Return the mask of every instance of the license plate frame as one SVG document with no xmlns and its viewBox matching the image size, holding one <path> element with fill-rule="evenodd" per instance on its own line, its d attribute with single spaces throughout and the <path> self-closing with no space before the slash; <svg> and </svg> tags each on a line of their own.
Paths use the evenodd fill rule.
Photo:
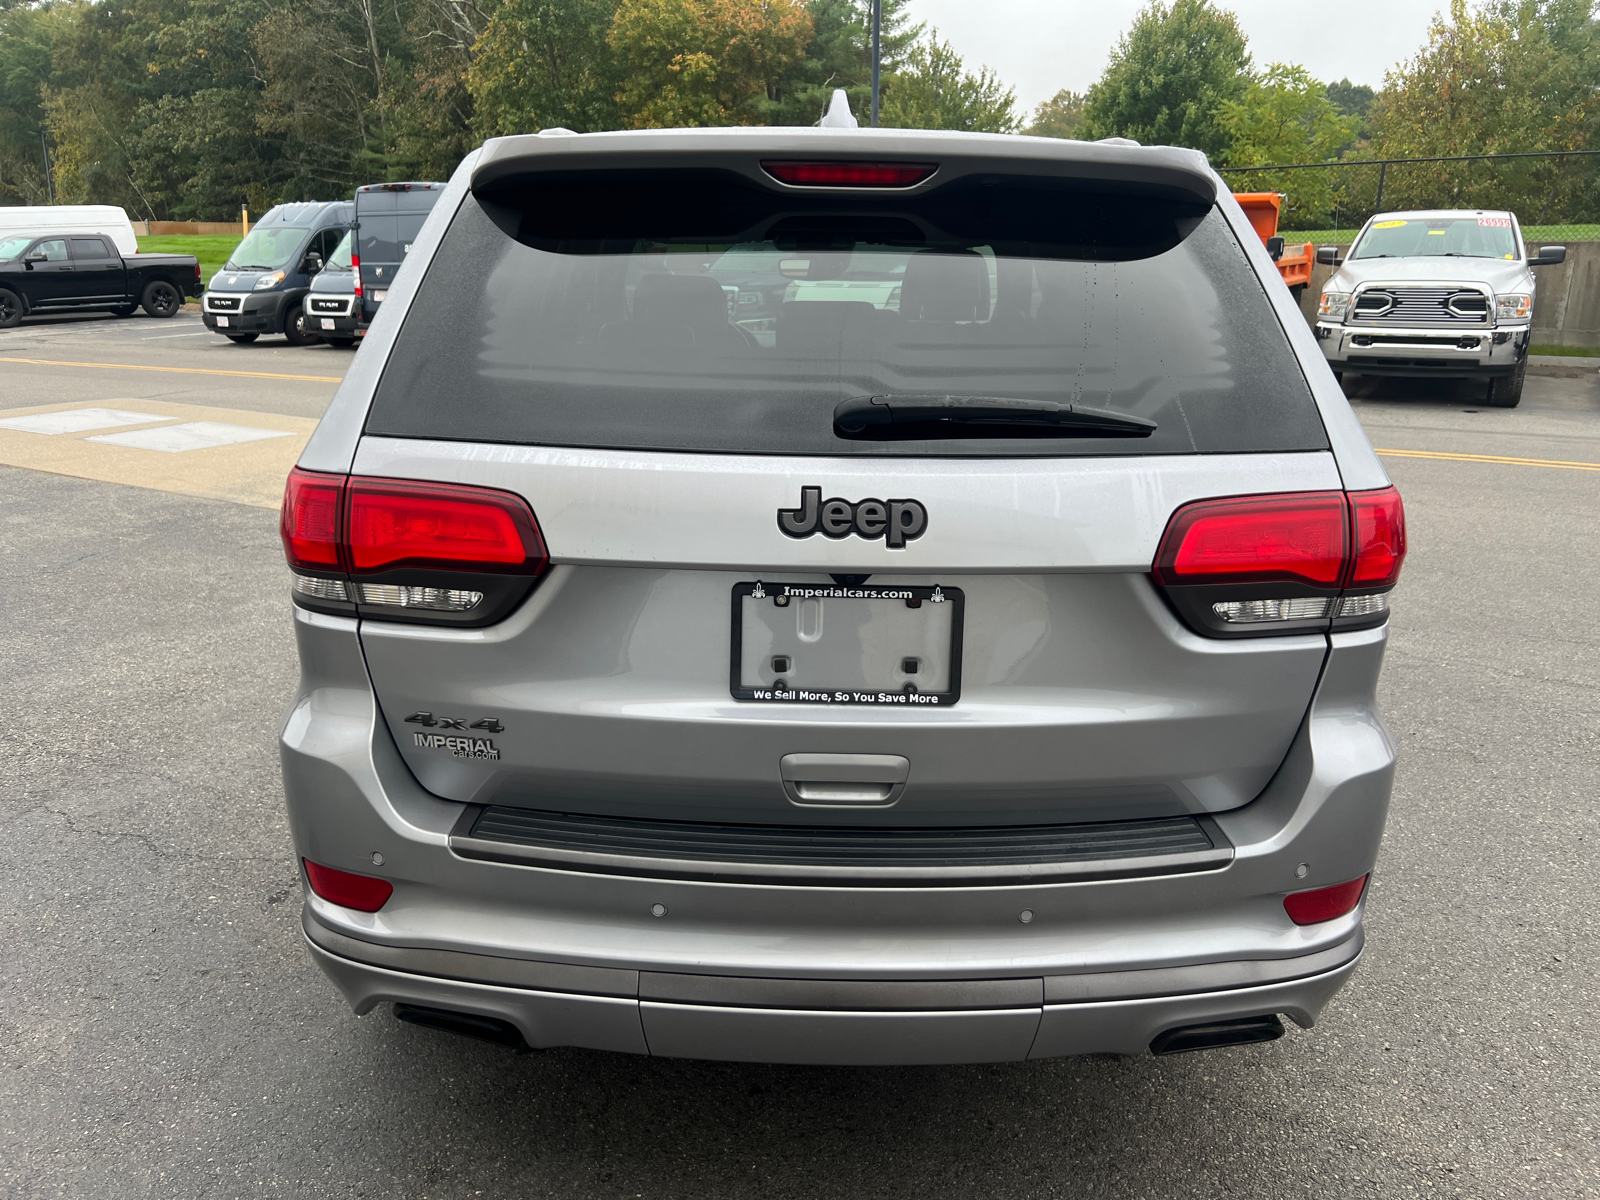
<svg viewBox="0 0 1600 1200">
<path fill-rule="evenodd" d="M 957 703 L 960 697 L 965 598 L 963 589 L 936 584 L 924 586 L 888 584 L 830 584 L 750 581 L 735 583 L 731 596 L 730 693 L 735 700 L 743 702 L 837 705 L 896 708 L 945 708 Z M 770 596 L 775 607 L 781 595 L 792 603 L 810 600 L 876 601 L 949 612 L 948 679 L 945 689 L 925 691 L 850 685 L 832 686 L 791 684 L 786 690 L 748 684 L 744 677 L 745 625 L 745 599 L 765 601 Z M 826 635 L 826 621 L 820 636 Z"/>
<path fill-rule="evenodd" d="M 320 328 L 324 331 L 334 331 L 336 328 L 336 321 L 332 318 L 324 317 L 320 319 Z"/>
<path fill-rule="evenodd" d="M 230 327 L 230 322 L 228 317 L 224 315 L 216 315 L 215 317 L 216 323 L 219 328 L 226 328 Z"/>
</svg>

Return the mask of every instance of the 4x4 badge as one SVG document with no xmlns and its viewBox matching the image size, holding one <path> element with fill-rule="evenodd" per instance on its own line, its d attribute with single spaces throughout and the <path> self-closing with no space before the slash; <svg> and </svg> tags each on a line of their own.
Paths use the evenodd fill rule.
<svg viewBox="0 0 1600 1200">
<path fill-rule="evenodd" d="M 907 542 L 921 536 L 926 530 L 928 519 L 926 508 L 915 499 L 864 499 L 853 503 L 840 498 L 822 500 L 820 486 L 802 486 L 800 506 L 793 509 L 778 509 L 777 516 L 779 528 L 786 535 L 799 539 L 807 538 L 819 532 L 828 538 L 840 539 L 853 534 L 868 540 L 884 539 L 888 548 L 903 549 Z"/>
</svg>

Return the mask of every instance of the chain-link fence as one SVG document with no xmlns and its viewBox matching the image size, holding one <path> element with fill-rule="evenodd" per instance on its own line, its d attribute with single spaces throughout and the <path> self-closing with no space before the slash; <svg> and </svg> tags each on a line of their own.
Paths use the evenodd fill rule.
<svg viewBox="0 0 1600 1200">
<path fill-rule="evenodd" d="M 1238 192 L 1281 192 L 1287 199 L 1280 230 L 1291 239 L 1332 243 L 1350 242 L 1363 223 L 1376 212 L 1427 209 L 1507 209 L 1516 212 L 1529 241 L 1600 240 L 1600 150 L 1392 159 L 1375 159 L 1329 163 L 1217 168 L 1229 185 Z"/>
</svg>

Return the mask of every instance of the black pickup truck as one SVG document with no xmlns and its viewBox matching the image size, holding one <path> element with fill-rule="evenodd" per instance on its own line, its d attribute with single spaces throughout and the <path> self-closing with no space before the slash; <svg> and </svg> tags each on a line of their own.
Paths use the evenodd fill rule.
<svg viewBox="0 0 1600 1200">
<path fill-rule="evenodd" d="M 192 255 L 142 253 L 123 258 L 110 238 L 97 233 L 65 233 L 0 235 L 0 329 L 17 325 L 25 316 L 67 311 L 105 310 L 127 317 L 140 307 L 151 317 L 171 317 L 179 310 L 186 295 L 199 296 L 203 291 L 198 260 Z"/>
</svg>

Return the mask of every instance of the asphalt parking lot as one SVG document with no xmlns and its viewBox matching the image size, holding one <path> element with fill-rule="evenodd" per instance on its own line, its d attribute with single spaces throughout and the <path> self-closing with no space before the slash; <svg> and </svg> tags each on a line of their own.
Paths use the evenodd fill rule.
<svg viewBox="0 0 1600 1200">
<path fill-rule="evenodd" d="M 1600 591 L 1600 378 L 1592 367 L 1530 377 L 1521 409 L 1490 410 L 1467 385 L 1352 383 L 1354 404 L 1406 500 L 1413 548 L 1398 594 L 1382 693 L 1401 757 L 1390 824 L 1369 901 L 1364 965 L 1318 1026 L 1267 1045 L 1169 1058 L 1061 1060 L 993 1066 L 886 1070 L 738 1066 L 557 1050 L 522 1056 L 400 1024 L 385 1011 L 354 1019 L 302 949 L 298 882 L 282 808 L 274 737 L 296 673 L 274 499 L 258 482 L 292 456 L 351 359 L 350 350 L 228 345 L 185 313 L 169 321 L 87 318 L 32 324 L 0 334 L 0 418 L 35 407 L 100 406 L 160 421 L 246 430 L 187 459 L 127 442 L 42 451 L 48 435 L 0 431 L 0 551 L 4 564 L 0 666 L 12 712 L 0 792 L 0 1195 L 22 1197 L 764 1197 L 1590 1196 L 1600 1194 L 1600 925 L 1593 900 L 1600 861 L 1597 595 Z"/>
</svg>

